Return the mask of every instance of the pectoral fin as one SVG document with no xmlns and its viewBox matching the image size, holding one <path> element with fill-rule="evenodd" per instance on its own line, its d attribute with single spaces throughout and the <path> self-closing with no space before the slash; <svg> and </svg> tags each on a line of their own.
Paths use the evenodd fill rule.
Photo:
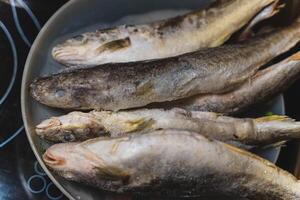
<svg viewBox="0 0 300 200">
<path fill-rule="evenodd" d="M 109 42 L 106 43 L 97 48 L 97 50 L 99 53 L 108 52 L 112 52 L 117 51 L 121 49 L 127 48 L 127 47 L 131 46 L 131 41 L 129 37 L 127 37 L 123 39 L 116 40 Z"/>
</svg>

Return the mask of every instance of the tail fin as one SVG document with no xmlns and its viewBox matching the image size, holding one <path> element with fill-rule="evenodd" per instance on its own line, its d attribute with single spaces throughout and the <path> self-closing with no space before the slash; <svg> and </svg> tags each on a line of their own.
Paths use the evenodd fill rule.
<svg viewBox="0 0 300 200">
<path fill-rule="evenodd" d="M 300 60 L 300 51 L 296 53 L 289 57 L 288 60 L 290 60 L 295 61 Z"/>
<path fill-rule="evenodd" d="M 269 116 L 266 116 L 254 119 L 255 122 L 258 123 L 268 122 L 275 121 L 287 121 L 291 122 L 295 121 L 294 119 L 287 117 L 289 116 L 281 115 L 273 115 Z"/>
</svg>

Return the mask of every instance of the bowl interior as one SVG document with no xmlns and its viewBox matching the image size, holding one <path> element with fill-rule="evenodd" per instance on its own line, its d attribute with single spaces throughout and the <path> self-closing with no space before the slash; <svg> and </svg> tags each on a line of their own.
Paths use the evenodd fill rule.
<svg viewBox="0 0 300 200">
<path fill-rule="evenodd" d="M 31 98 L 28 90 L 30 82 L 36 77 L 56 72 L 64 68 L 51 58 L 51 48 L 60 41 L 83 32 L 125 23 L 130 24 L 134 24 L 147 22 L 169 17 L 183 13 L 193 9 L 202 7 L 208 4 L 211 0 L 187 0 L 183 1 L 165 0 L 164 1 L 158 0 L 145 1 L 135 0 L 88 0 L 73 0 L 68 3 L 59 10 L 45 25 L 35 41 L 28 57 L 23 76 L 22 91 L 22 111 L 24 123 L 29 141 L 37 158 L 41 165 L 52 180 L 58 187 L 68 198 L 73 199 L 95 200 L 98 199 L 121 199 L 128 198 L 128 196 L 112 194 L 79 184 L 67 181 L 53 174 L 47 169 L 42 161 L 41 157 L 45 150 L 50 145 L 46 142 L 41 140 L 35 135 L 34 128 L 40 121 L 50 117 L 65 114 L 65 111 L 47 107 L 38 103 Z M 270 111 L 277 114 L 284 114 L 283 99 L 281 95 L 269 103 L 257 107 L 252 110 L 255 112 L 245 114 L 245 116 L 260 116 Z M 274 162 L 277 158 L 280 149 L 269 149 L 259 152 L 260 155 Z"/>
</svg>

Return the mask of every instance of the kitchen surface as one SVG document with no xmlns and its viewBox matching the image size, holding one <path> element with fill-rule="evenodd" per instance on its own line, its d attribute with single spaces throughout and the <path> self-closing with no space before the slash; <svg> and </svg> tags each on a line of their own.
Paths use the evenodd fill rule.
<svg viewBox="0 0 300 200">
<path fill-rule="evenodd" d="M 0 83 L 0 142 L 0 200 L 16 200 L 20 199 L 25 200 L 29 199 L 50 200 L 59 200 L 66 199 L 63 195 L 54 185 L 46 175 L 36 160 L 27 140 L 22 121 L 20 103 L 20 91 L 23 68 L 30 48 L 36 36 L 45 22 L 57 9 L 63 5 L 66 1 L 62 0 L 42 1 L 36 0 L 0 0 Z"/>
<path fill-rule="evenodd" d="M 20 91 L 23 68 L 32 43 L 39 32 L 43 25 L 54 12 L 64 4 L 68 0 L 53 0 L 49 1 L 43 0 L 0 0 L 0 102 L 0 200 L 32 200 L 36 199 L 43 200 L 62 200 L 66 198 L 49 179 L 46 174 L 39 165 L 31 149 L 26 136 L 22 120 L 20 104 Z M 284 144 L 278 159 L 277 165 L 300 177 L 300 153 L 299 142 L 295 140 Z M 286 114 L 300 122 L 300 81 L 298 81 L 284 94 L 285 100 Z"/>
</svg>

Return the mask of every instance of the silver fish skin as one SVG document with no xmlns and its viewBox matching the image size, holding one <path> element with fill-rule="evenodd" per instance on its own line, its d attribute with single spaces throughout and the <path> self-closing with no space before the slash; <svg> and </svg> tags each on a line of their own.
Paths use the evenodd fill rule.
<svg viewBox="0 0 300 200">
<path fill-rule="evenodd" d="M 248 118 L 238 118 L 223 116 L 217 113 L 193 111 L 191 112 L 177 108 L 169 110 L 157 109 L 143 109 L 132 111 L 121 111 L 117 112 L 103 111 L 93 111 L 89 113 L 77 112 L 72 112 L 66 115 L 57 117 L 53 117 L 42 122 L 36 126 L 36 133 L 41 137 L 56 142 L 68 142 L 83 141 L 101 136 L 108 136 L 113 137 L 124 136 L 130 134 L 138 134 L 151 132 L 156 130 L 167 129 L 171 129 L 191 131 L 219 141 L 230 142 L 234 141 L 249 146 L 261 146 L 277 142 L 294 138 L 300 138 L 300 123 L 284 116 L 273 115 L 254 119 Z"/>
<path fill-rule="evenodd" d="M 46 165 L 52 170 L 66 179 L 87 184 L 105 190 L 121 193 L 135 193 L 143 195 L 177 197 L 195 197 L 219 195 L 225 197 L 242 198 L 254 200 L 260 199 L 269 200 L 294 200 L 300 198 L 300 183 L 295 177 L 266 160 L 247 152 L 218 141 L 208 139 L 196 133 L 174 130 L 165 130 L 151 133 L 111 139 L 107 138 L 99 138 L 80 143 L 63 143 L 52 146 L 45 152 L 43 159 Z"/>
<path fill-rule="evenodd" d="M 167 104 L 154 105 L 150 107 L 162 107 L 166 108 L 175 106 L 176 107 L 180 107 L 188 110 L 207 111 L 221 113 L 229 115 L 239 113 L 251 108 L 251 106 L 268 101 L 285 90 L 297 80 L 299 79 L 300 75 L 300 52 L 298 52 L 286 59 L 279 63 L 260 71 L 248 82 L 247 82 L 237 89 L 227 93 L 222 94 L 202 95 L 197 95 L 193 97 L 182 100 L 176 102 L 172 102 Z"/>
<path fill-rule="evenodd" d="M 59 62 L 71 66 L 94 66 L 105 63 L 128 62 L 164 58 L 183 54 L 207 47 L 214 47 L 222 44 L 236 31 L 242 27 L 247 23 L 266 6 L 277 1 L 275 0 L 219 0 L 207 8 L 191 12 L 187 14 L 173 18 L 159 21 L 148 24 L 136 25 L 123 25 L 107 29 L 82 34 L 69 39 L 53 48 L 52 53 L 53 58 Z"/>
<path fill-rule="evenodd" d="M 43 104 L 53 107 L 68 109 L 85 110 L 93 109 L 100 110 L 116 110 L 140 107 L 156 102 L 163 102 L 181 99 L 199 94 L 216 94 L 228 92 L 240 86 L 256 73 L 259 67 L 278 55 L 288 50 L 296 44 L 300 39 L 300 22 L 298 19 L 295 23 L 274 33 L 259 37 L 242 44 L 230 45 L 200 50 L 196 52 L 166 59 L 144 62 L 107 64 L 85 69 L 79 69 L 69 72 L 65 72 L 44 77 L 38 78 L 31 84 L 31 94 L 38 101 Z"/>
<path fill-rule="evenodd" d="M 241 31 L 237 36 L 235 39 L 235 41 L 244 41 L 254 36 L 254 30 L 253 32 L 254 27 L 262 21 L 263 21 L 272 17 L 277 14 L 280 10 L 282 8 L 286 5 L 282 4 L 280 4 L 279 1 L 276 1 L 270 5 L 266 7 L 257 14 Z"/>
</svg>

